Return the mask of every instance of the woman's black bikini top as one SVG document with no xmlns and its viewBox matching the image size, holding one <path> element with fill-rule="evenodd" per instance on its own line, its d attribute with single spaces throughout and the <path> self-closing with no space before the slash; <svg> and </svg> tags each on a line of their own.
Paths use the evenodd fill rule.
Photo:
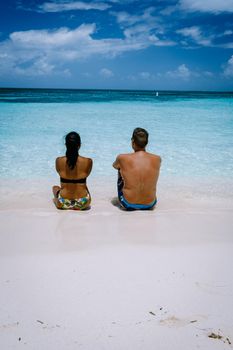
<svg viewBox="0 0 233 350">
<path fill-rule="evenodd" d="M 60 181 L 64 183 L 71 183 L 76 184 L 78 183 L 82 184 L 86 184 L 86 178 L 78 179 L 67 179 L 60 177 Z"/>
</svg>

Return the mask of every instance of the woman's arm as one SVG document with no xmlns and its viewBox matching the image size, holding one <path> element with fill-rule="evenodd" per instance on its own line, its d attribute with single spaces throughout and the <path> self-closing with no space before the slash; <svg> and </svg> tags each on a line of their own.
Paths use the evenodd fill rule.
<svg viewBox="0 0 233 350">
<path fill-rule="evenodd" d="M 59 163 L 59 158 L 60 157 L 56 158 L 55 165 L 56 170 L 59 175 L 60 170 Z"/>
<path fill-rule="evenodd" d="M 87 174 L 88 172 L 87 176 L 89 176 L 92 170 L 93 164 L 93 160 L 90 158 L 88 158 L 89 162 L 88 163 L 88 170 Z"/>
</svg>

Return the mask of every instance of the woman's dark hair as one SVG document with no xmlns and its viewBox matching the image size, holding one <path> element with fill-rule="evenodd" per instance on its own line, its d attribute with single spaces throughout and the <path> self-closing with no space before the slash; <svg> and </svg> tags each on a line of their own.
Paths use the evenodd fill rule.
<svg viewBox="0 0 233 350">
<path fill-rule="evenodd" d="M 66 149 L 67 165 L 68 165 L 70 169 L 74 169 L 75 165 L 76 165 L 77 159 L 79 155 L 79 152 L 78 152 L 81 145 L 81 139 L 79 134 L 73 131 L 69 133 L 68 133 L 65 138 L 65 142 L 67 150 Z"/>
</svg>

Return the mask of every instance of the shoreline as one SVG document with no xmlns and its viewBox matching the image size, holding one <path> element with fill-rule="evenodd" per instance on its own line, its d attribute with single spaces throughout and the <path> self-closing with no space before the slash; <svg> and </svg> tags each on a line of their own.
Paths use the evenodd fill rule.
<svg viewBox="0 0 233 350">
<path fill-rule="evenodd" d="M 233 179 L 226 182 L 224 178 L 220 180 L 215 178 L 211 179 L 194 178 L 192 179 L 186 178 L 184 179 L 176 177 L 162 177 L 159 181 L 157 191 L 158 204 L 156 208 L 167 209 L 177 208 L 184 209 L 201 209 L 205 210 L 219 209 L 233 209 Z M 52 198 L 52 186 L 56 185 L 60 185 L 58 177 L 49 179 L 41 178 L 28 180 L 24 179 L 7 179 L 7 187 L 3 186 L 6 180 L 2 178 L 2 184 L 0 187 L 0 195 L 2 199 L 0 206 L 0 210 L 13 209 L 30 209 L 42 208 L 46 210 L 52 210 L 54 205 L 51 206 Z M 116 203 L 117 191 L 117 176 L 113 178 L 109 176 L 104 176 L 95 177 L 89 176 L 87 183 L 92 199 L 92 209 L 95 210 L 95 204 L 99 207 L 101 202 L 103 205 L 103 209 L 107 206 L 109 209 L 115 206 L 112 202 Z"/>
</svg>

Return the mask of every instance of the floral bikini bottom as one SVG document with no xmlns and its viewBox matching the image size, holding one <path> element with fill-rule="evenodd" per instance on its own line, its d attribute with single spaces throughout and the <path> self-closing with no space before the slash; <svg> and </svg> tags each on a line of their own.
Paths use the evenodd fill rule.
<svg viewBox="0 0 233 350">
<path fill-rule="evenodd" d="M 83 210 L 87 209 L 87 204 L 90 200 L 90 198 L 91 198 L 89 193 L 87 193 L 86 197 L 84 197 L 77 199 L 69 199 L 63 198 L 60 194 L 60 190 L 57 196 L 59 203 L 60 201 L 61 207 L 60 209 L 68 209 L 79 210 Z"/>
</svg>

